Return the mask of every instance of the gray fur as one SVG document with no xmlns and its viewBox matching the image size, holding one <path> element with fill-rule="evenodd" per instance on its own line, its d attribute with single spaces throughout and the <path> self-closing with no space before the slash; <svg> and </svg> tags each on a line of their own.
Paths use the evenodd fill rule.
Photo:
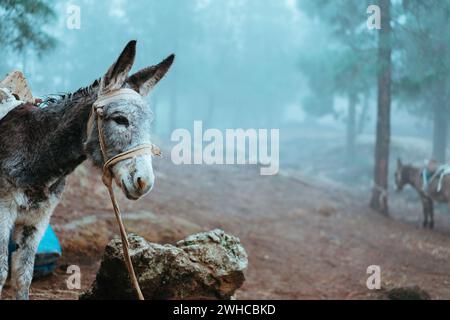
<svg viewBox="0 0 450 320">
<path fill-rule="evenodd" d="M 124 87 L 139 88 L 149 82 L 155 83 L 166 73 L 172 62 L 160 64 L 161 70 L 144 77 L 127 77 L 134 61 L 136 42 L 132 40 L 125 48 L 119 58 L 101 79 L 96 81 L 90 86 L 68 95 L 46 99 L 46 108 L 38 108 L 30 104 L 23 104 L 10 111 L 4 118 L 0 119 L 0 295 L 8 273 L 7 259 L 9 235 L 14 227 L 13 237 L 18 246 L 12 257 L 11 272 L 11 281 L 17 299 L 27 299 L 33 271 L 35 253 L 40 240 L 49 222 L 52 212 L 59 202 L 63 193 L 66 176 L 87 158 L 91 158 L 95 166 L 102 168 L 104 161 L 100 150 L 96 122 L 91 136 L 87 136 L 87 123 L 92 106 L 99 94 Z M 150 127 L 152 119 L 152 112 L 144 100 L 120 100 L 105 106 L 104 111 L 104 129 L 108 158 L 144 143 L 150 143 Z M 150 191 L 154 183 L 154 177 L 151 156 L 144 155 L 117 163 L 112 169 L 115 180 L 129 199 L 136 200 Z"/>
</svg>

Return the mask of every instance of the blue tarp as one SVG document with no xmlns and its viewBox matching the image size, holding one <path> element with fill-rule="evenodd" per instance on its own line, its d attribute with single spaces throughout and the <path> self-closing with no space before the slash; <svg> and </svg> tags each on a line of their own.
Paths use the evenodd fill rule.
<svg viewBox="0 0 450 320">
<path fill-rule="evenodd" d="M 34 276 L 35 278 L 44 276 L 52 273 L 56 267 L 58 259 L 61 257 L 62 253 L 59 241 L 56 235 L 50 225 L 49 225 L 39 245 L 36 255 L 34 271 Z M 13 241 L 10 241 L 9 250 L 10 254 L 17 248 Z"/>
</svg>

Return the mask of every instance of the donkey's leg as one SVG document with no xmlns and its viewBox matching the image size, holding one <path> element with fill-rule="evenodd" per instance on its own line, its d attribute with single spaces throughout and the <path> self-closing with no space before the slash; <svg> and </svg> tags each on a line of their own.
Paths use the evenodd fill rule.
<svg viewBox="0 0 450 320">
<path fill-rule="evenodd" d="M 16 223 L 13 237 L 18 247 L 12 256 L 11 273 L 11 279 L 12 285 L 16 294 L 16 298 L 21 300 L 28 299 L 29 293 L 29 289 L 32 280 L 34 268 L 35 255 L 37 251 L 38 245 L 49 223 L 51 215 L 59 201 L 65 185 L 65 179 L 64 177 L 57 180 L 49 189 L 48 195 L 39 193 L 33 199 L 33 195 L 27 196 L 30 207 L 26 208 L 23 212 L 19 212 Z"/>
<path fill-rule="evenodd" d="M 429 228 L 432 229 L 434 228 L 434 204 L 432 199 L 430 198 L 428 199 L 429 203 L 428 205 L 429 209 L 429 217 L 430 219 L 429 224 Z"/>
<path fill-rule="evenodd" d="M 10 235 L 12 227 L 13 218 L 11 213 L 0 205 L 0 297 L 1 299 L 2 290 L 8 275 L 8 247 Z"/>
<path fill-rule="evenodd" d="M 35 255 L 40 241 L 48 225 L 50 215 L 41 220 L 35 224 L 23 224 L 15 226 L 14 235 L 14 240 L 19 248 L 12 254 L 11 275 L 11 282 L 16 295 L 16 299 L 21 300 L 27 300 L 29 295 L 29 287 L 30 287 L 33 275 Z"/>
<path fill-rule="evenodd" d="M 423 224 L 423 228 L 427 228 L 428 226 L 429 207 L 429 202 L 427 197 L 425 196 L 421 196 L 421 199 L 423 210 L 424 219 Z"/>
</svg>

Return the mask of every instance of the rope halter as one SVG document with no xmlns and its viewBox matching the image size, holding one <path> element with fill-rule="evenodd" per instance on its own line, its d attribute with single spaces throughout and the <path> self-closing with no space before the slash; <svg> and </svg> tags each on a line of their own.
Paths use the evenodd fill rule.
<svg viewBox="0 0 450 320">
<path fill-rule="evenodd" d="M 156 146 L 152 144 L 142 144 L 136 147 L 120 153 L 109 159 L 107 158 L 105 139 L 103 128 L 104 107 L 113 102 L 120 100 L 133 100 L 142 101 L 142 97 L 138 93 L 131 89 L 123 88 L 103 95 L 99 95 L 92 107 L 87 126 L 87 138 L 92 135 L 94 121 L 97 121 L 98 134 L 100 147 L 104 162 L 103 169 L 102 180 L 108 190 L 120 230 L 125 263 L 127 267 L 130 278 L 139 300 L 144 300 L 129 254 L 129 245 L 125 228 L 122 221 L 120 209 L 113 190 L 112 183 L 112 175 L 111 168 L 116 164 L 124 160 L 132 158 L 141 155 L 148 154 L 157 156 L 161 155 L 160 149 Z"/>
</svg>

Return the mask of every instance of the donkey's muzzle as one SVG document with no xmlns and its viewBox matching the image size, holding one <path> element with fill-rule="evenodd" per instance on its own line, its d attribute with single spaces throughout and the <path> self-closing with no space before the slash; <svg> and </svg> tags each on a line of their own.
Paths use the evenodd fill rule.
<svg viewBox="0 0 450 320">
<path fill-rule="evenodd" d="M 141 177 L 137 177 L 135 181 L 135 185 L 136 191 L 137 191 L 142 195 L 146 194 L 147 193 L 152 189 L 153 185 L 153 183 Z"/>
<path fill-rule="evenodd" d="M 136 200 L 147 194 L 152 189 L 155 178 L 152 166 L 152 154 L 154 154 L 154 146 L 150 144 L 144 144 L 117 155 L 106 162 L 104 166 L 104 172 L 109 172 L 110 169 L 118 185 L 119 184 L 127 198 L 131 200 Z"/>
<path fill-rule="evenodd" d="M 147 182 L 144 179 L 140 178 L 134 180 L 134 183 L 130 183 L 130 181 L 126 181 L 122 180 L 121 183 L 121 187 L 126 197 L 130 200 L 137 200 L 141 198 L 143 196 L 150 192 L 153 186 L 153 183 Z"/>
</svg>

